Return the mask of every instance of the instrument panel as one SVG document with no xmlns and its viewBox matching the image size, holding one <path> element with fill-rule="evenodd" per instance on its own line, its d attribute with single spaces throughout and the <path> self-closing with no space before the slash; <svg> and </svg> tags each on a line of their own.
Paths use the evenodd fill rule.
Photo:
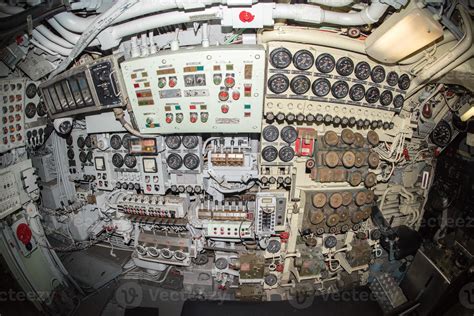
<svg viewBox="0 0 474 316">
<path fill-rule="evenodd" d="M 234 133 L 259 132 L 261 127 L 261 115 L 264 91 L 265 53 L 263 47 L 240 45 L 215 48 L 200 48 L 173 52 L 167 51 L 150 57 L 133 59 L 122 63 L 122 70 L 130 100 L 140 132 L 145 134 L 158 133 L 164 134 L 185 133 Z"/>
</svg>

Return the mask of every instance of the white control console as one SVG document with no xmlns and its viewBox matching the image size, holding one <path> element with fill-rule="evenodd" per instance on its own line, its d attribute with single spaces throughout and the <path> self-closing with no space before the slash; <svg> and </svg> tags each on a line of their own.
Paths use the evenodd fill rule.
<svg viewBox="0 0 474 316">
<path fill-rule="evenodd" d="M 265 52 L 262 46 L 243 45 L 238 47 L 224 47 L 174 51 L 169 51 L 145 58 L 133 59 L 122 64 L 123 76 L 140 132 L 145 134 L 156 133 L 166 134 L 215 132 L 220 133 L 260 133 L 264 90 Z"/>
</svg>

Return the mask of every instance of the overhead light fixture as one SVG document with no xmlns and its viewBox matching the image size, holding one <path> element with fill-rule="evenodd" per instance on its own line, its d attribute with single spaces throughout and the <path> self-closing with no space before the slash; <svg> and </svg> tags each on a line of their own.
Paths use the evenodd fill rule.
<svg viewBox="0 0 474 316">
<path fill-rule="evenodd" d="M 384 23 L 373 32 L 365 41 L 366 52 L 371 57 L 381 62 L 390 63 L 395 63 L 403 59 L 420 50 L 433 42 L 443 36 L 443 27 L 433 17 L 430 13 L 417 7 L 413 9 L 408 9 L 403 12 L 394 14 Z"/>
</svg>

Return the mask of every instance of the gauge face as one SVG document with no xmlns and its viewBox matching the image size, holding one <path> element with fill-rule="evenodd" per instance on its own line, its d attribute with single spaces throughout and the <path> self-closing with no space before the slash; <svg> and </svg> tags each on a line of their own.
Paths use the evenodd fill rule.
<svg viewBox="0 0 474 316">
<path fill-rule="evenodd" d="M 135 167 L 137 163 L 136 157 L 132 155 L 128 154 L 126 154 L 124 159 L 124 163 L 126 167 L 131 169 Z"/>
<path fill-rule="evenodd" d="M 320 78 L 313 82 L 312 87 L 312 91 L 314 95 L 321 97 L 328 95 L 331 90 L 331 86 L 330 81 L 324 78 Z"/>
<path fill-rule="evenodd" d="M 93 154 L 92 151 L 89 151 L 86 156 L 86 161 L 90 163 L 91 163 L 93 158 Z"/>
<path fill-rule="evenodd" d="M 262 151 L 262 157 L 265 161 L 270 162 L 274 161 L 278 156 L 278 150 L 273 146 L 266 146 Z"/>
<path fill-rule="evenodd" d="M 375 87 L 370 87 L 367 91 L 365 97 L 365 98 L 367 102 L 372 104 L 377 102 L 379 100 L 380 94 L 379 89 Z"/>
<path fill-rule="evenodd" d="M 33 83 L 31 83 L 27 85 L 26 90 L 25 92 L 27 97 L 30 98 L 30 99 L 35 97 L 37 93 L 37 88 L 35 84 Z"/>
<path fill-rule="evenodd" d="M 80 136 L 79 138 L 78 136 L 77 143 L 76 141 L 78 147 L 81 149 L 83 149 L 85 146 L 85 141 L 84 137 Z"/>
<path fill-rule="evenodd" d="M 440 147 L 444 147 L 449 144 L 450 141 L 452 136 L 452 131 L 450 126 L 446 121 L 442 120 L 438 124 L 433 131 L 430 137 L 432 142 L 436 145 Z"/>
<path fill-rule="evenodd" d="M 320 72 L 325 73 L 329 73 L 334 70 L 336 62 L 333 56 L 329 54 L 325 53 L 318 56 L 315 63 L 316 67 Z"/>
<path fill-rule="evenodd" d="M 189 153 L 185 155 L 183 160 L 184 164 L 185 167 L 191 170 L 192 170 L 196 169 L 199 166 L 200 162 L 199 158 L 196 154 L 190 153 Z"/>
<path fill-rule="evenodd" d="M 403 90 L 407 90 L 410 86 L 410 79 L 408 75 L 406 74 L 404 74 L 400 76 L 398 83 L 399 88 Z"/>
<path fill-rule="evenodd" d="M 291 80 L 290 87 L 293 92 L 294 93 L 299 95 L 304 94 L 308 91 L 311 85 L 310 81 L 307 77 L 300 75 L 295 77 Z"/>
<path fill-rule="evenodd" d="M 383 67 L 379 65 L 373 68 L 371 74 L 372 81 L 376 83 L 380 83 L 384 81 L 385 79 L 385 71 Z"/>
<path fill-rule="evenodd" d="M 173 149 L 178 149 L 181 145 L 181 140 L 180 136 L 174 135 L 170 135 L 165 138 L 165 142 L 168 148 Z"/>
<path fill-rule="evenodd" d="M 73 139 L 71 135 L 70 135 L 66 138 L 66 142 L 67 146 L 72 146 L 73 142 Z"/>
<path fill-rule="evenodd" d="M 268 125 L 263 129 L 262 134 L 263 139 L 268 142 L 273 142 L 277 140 L 279 136 L 279 132 L 278 128 L 272 125 Z"/>
<path fill-rule="evenodd" d="M 370 76 L 371 72 L 371 68 L 369 64 L 366 62 L 362 61 L 357 64 L 355 68 L 355 76 L 360 80 L 367 80 Z"/>
<path fill-rule="evenodd" d="M 391 104 L 393 99 L 393 95 L 391 91 L 386 90 L 382 92 L 380 96 L 380 102 L 383 106 L 387 106 Z"/>
<path fill-rule="evenodd" d="M 182 143 L 185 148 L 189 149 L 193 149 L 199 146 L 199 140 L 197 136 L 189 135 L 185 135 L 187 136 L 183 136 Z"/>
<path fill-rule="evenodd" d="M 332 94 L 335 98 L 339 99 L 343 98 L 347 96 L 349 92 L 349 87 L 346 81 L 338 81 L 334 83 L 331 89 Z"/>
<path fill-rule="evenodd" d="M 289 87 L 289 81 L 287 77 L 285 75 L 281 74 L 276 74 L 272 76 L 271 76 L 268 81 L 268 86 L 271 91 L 276 94 L 280 94 L 285 92 Z"/>
<path fill-rule="evenodd" d="M 270 61 L 273 67 L 280 69 L 283 69 L 287 67 L 291 64 L 292 60 L 292 55 L 290 51 L 287 49 L 282 47 L 274 50 L 270 53 Z"/>
<path fill-rule="evenodd" d="M 36 115 L 37 111 L 36 106 L 35 104 L 30 102 L 30 103 L 27 104 L 25 108 L 25 113 L 26 117 L 31 119 L 32 118 Z"/>
<path fill-rule="evenodd" d="M 398 82 L 399 78 L 397 73 L 393 71 L 392 71 L 387 74 L 387 83 L 391 86 L 396 86 Z"/>
<path fill-rule="evenodd" d="M 92 146 L 92 140 L 90 136 L 87 136 L 85 139 L 85 146 L 89 148 L 93 147 Z"/>
<path fill-rule="evenodd" d="M 293 59 L 293 63 L 296 68 L 300 70 L 307 70 L 311 68 L 315 62 L 313 54 L 307 50 L 299 50 L 294 54 Z"/>
<path fill-rule="evenodd" d="M 67 155 L 68 159 L 72 160 L 73 158 L 74 160 L 75 155 L 73 150 L 71 149 L 70 149 L 67 151 Z"/>
<path fill-rule="evenodd" d="M 365 96 L 365 89 L 363 85 L 359 84 L 355 84 L 350 88 L 349 95 L 352 101 L 361 101 Z"/>
<path fill-rule="evenodd" d="M 285 142 L 290 144 L 297 140 L 298 134 L 297 130 L 292 126 L 285 126 L 281 131 L 281 137 Z"/>
<path fill-rule="evenodd" d="M 131 136 L 128 134 L 127 134 L 123 136 L 122 141 L 122 145 L 125 149 L 129 150 L 130 148 L 130 144 Z"/>
<path fill-rule="evenodd" d="M 397 108 L 401 108 L 403 106 L 404 102 L 404 98 L 403 96 L 399 94 L 394 97 L 393 103 L 396 109 Z"/>
<path fill-rule="evenodd" d="M 117 153 L 115 153 L 112 157 L 112 163 L 116 168 L 120 168 L 122 167 L 124 163 L 124 159 L 121 154 Z"/>
<path fill-rule="evenodd" d="M 281 161 L 286 162 L 293 160 L 295 153 L 292 147 L 288 146 L 285 146 L 281 148 L 278 155 Z"/>
<path fill-rule="evenodd" d="M 38 116 L 42 117 L 46 115 L 47 113 L 46 107 L 44 103 L 43 102 L 39 102 L 37 106 L 37 112 Z"/>
<path fill-rule="evenodd" d="M 346 57 L 342 57 L 337 61 L 336 66 L 336 72 L 342 76 L 349 76 L 354 70 L 354 64 L 352 60 L 350 58 Z"/>
<path fill-rule="evenodd" d="M 86 163 L 87 159 L 87 155 L 86 153 L 82 151 L 82 153 L 81 151 L 79 155 L 79 159 L 82 163 Z"/>
<path fill-rule="evenodd" d="M 175 153 L 171 153 L 166 160 L 168 165 L 171 169 L 176 170 L 181 168 L 183 164 L 183 160 L 180 155 L 179 155 Z"/>
<path fill-rule="evenodd" d="M 110 145 L 113 149 L 117 150 L 121 148 L 122 144 L 122 138 L 118 135 L 113 135 L 110 140 Z"/>
</svg>

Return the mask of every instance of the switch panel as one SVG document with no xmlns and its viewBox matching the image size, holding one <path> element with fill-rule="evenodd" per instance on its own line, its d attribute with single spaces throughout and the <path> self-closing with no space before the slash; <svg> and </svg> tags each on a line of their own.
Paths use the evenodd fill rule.
<svg viewBox="0 0 474 316">
<path fill-rule="evenodd" d="M 0 153 L 19 147 L 24 146 L 25 142 L 25 133 L 24 129 L 25 119 L 24 115 L 25 101 L 25 79 L 13 79 L 11 80 L 4 80 L 0 81 L 0 108 L 1 114 L 0 129 Z"/>
<path fill-rule="evenodd" d="M 243 45 L 239 47 L 209 48 L 166 52 L 145 58 L 133 59 L 122 64 L 123 76 L 140 132 L 145 134 L 156 133 L 166 134 L 179 133 L 234 133 L 238 132 L 253 133 L 260 133 L 264 90 L 265 54 L 262 46 Z"/>
</svg>

